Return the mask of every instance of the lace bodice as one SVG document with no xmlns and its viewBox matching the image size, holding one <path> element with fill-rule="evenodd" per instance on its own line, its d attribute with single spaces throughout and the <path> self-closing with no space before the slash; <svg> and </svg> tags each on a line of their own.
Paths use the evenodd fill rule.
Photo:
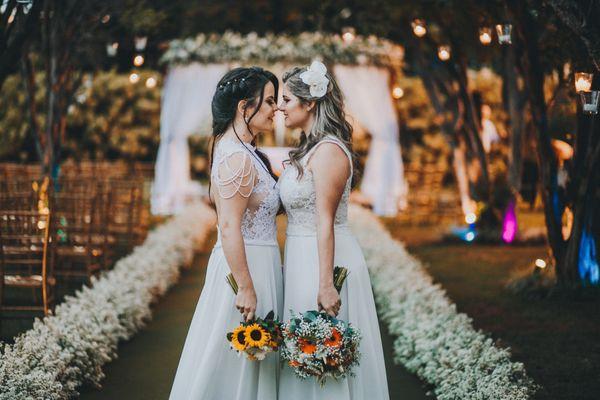
<svg viewBox="0 0 600 400">
<path fill-rule="evenodd" d="M 326 137 L 311 149 L 300 161 L 304 169 L 302 177 L 298 178 L 298 170 L 290 164 L 287 165 L 279 180 L 280 197 L 286 211 L 288 219 L 288 228 L 300 228 L 312 233 L 316 232 L 316 195 L 314 185 L 312 172 L 306 168 L 306 166 L 311 156 L 320 144 L 328 142 L 333 143 L 341 147 L 350 160 L 350 164 L 352 167 L 352 158 L 350 152 L 343 143 L 334 137 Z M 344 191 L 336 212 L 334 223 L 336 227 L 347 226 L 348 203 L 351 187 L 352 171 L 347 181 Z"/>
<path fill-rule="evenodd" d="M 268 172 L 262 161 L 254 152 L 255 147 L 227 138 L 222 138 L 215 144 L 213 167 L 211 171 L 211 179 L 212 185 L 215 189 L 214 196 L 223 199 L 231 198 L 238 193 L 249 199 L 242 221 L 242 234 L 246 244 L 256 241 L 276 242 L 277 235 L 275 219 L 280 206 L 278 187 L 276 181 Z"/>
</svg>

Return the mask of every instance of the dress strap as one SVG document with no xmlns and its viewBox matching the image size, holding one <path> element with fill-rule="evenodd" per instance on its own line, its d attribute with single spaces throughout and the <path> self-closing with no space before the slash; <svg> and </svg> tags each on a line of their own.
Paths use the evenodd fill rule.
<svg viewBox="0 0 600 400">
<path fill-rule="evenodd" d="M 321 140 L 314 145 L 305 156 L 305 160 L 304 165 L 307 165 L 310 159 L 316 150 L 321 144 L 326 143 L 331 143 L 335 144 L 341 148 L 344 152 L 348 158 L 351 170 L 351 173 L 349 179 L 351 179 L 353 174 L 353 160 L 350 151 L 345 144 L 335 137 L 333 136 L 327 136 Z"/>
</svg>

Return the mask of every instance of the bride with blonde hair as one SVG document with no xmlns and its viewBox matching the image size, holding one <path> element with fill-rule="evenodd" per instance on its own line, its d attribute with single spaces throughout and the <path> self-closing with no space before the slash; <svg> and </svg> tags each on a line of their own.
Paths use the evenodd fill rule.
<svg viewBox="0 0 600 400">
<path fill-rule="evenodd" d="M 324 65 L 316 60 L 308 67 L 295 67 L 284 75 L 283 99 L 278 108 L 285 114 L 285 127 L 302 129 L 299 146 L 289 153 L 289 161 L 279 181 L 280 196 L 288 217 L 284 265 L 284 320 L 289 319 L 291 312 L 299 313 L 317 309 L 350 323 L 361 331 L 362 337 L 359 349 L 361 353 L 360 365 L 354 369 L 355 375 L 338 381 L 329 381 L 322 387 L 314 380 L 299 380 L 291 369 L 284 366 L 280 377 L 279 398 L 287 400 L 345 399 L 360 400 L 380 400 L 389 398 L 382 346 L 372 289 L 364 255 L 348 225 L 348 202 L 354 168 L 351 140 L 352 128 L 345 118 L 343 96 L 335 80 Z M 339 295 L 333 284 L 333 266 L 347 267 L 349 274 Z"/>
</svg>

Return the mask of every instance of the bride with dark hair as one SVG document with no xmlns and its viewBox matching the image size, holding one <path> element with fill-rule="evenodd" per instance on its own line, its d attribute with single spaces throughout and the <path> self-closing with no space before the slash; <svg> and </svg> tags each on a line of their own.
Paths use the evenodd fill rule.
<svg viewBox="0 0 600 400">
<path fill-rule="evenodd" d="M 277 106 L 278 79 L 271 73 L 258 67 L 235 69 L 227 73 L 218 84 L 212 102 L 213 128 L 209 196 L 216 209 L 218 221 L 218 238 L 208 262 L 205 283 L 190 326 L 170 395 L 171 400 L 268 400 L 277 398 L 278 360 L 274 355 L 260 362 L 249 361 L 229 349 L 225 337 L 226 333 L 233 330 L 242 319 L 251 320 L 257 315 L 263 317 L 272 310 L 281 319 L 283 292 L 281 262 L 277 239 L 275 219 L 280 206 L 278 188 L 267 158 L 254 147 L 256 135 L 273 129 L 273 119 Z M 231 272 L 240 288 L 236 296 L 224 279 Z"/>
</svg>

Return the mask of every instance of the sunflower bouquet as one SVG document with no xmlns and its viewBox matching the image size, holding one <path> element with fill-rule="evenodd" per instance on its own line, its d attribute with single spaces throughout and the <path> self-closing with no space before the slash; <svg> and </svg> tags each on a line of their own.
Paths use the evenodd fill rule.
<svg viewBox="0 0 600 400">
<path fill-rule="evenodd" d="M 245 354 L 248 359 L 254 361 L 259 361 L 264 359 L 268 353 L 277 351 L 283 340 L 279 321 L 274 319 L 274 312 L 270 311 L 265 318 L 257 318 L 248 322 L 243 322 L 231 332 L 228 332 L 226 336 L 232 348 L 240 354 Z"/>
<path fill-rule="evenodd" d="M 308 311 L 301 314 L 293 314 L 289 322 L 283 325 L 284 344 L 280 353 L 282 358 L 300 379 L 305 379 L 311 377 L 315 377 L 322 387 L 325 383 L 327 378 L 340 379 L 353 375 L 352 368 L 359 364 L 360 355 L 359 348 L 361 337 L 360 332 L 354 328 L 348 323 L 332 317 L 325 313 L 314 311 Z"/>
</svg>

